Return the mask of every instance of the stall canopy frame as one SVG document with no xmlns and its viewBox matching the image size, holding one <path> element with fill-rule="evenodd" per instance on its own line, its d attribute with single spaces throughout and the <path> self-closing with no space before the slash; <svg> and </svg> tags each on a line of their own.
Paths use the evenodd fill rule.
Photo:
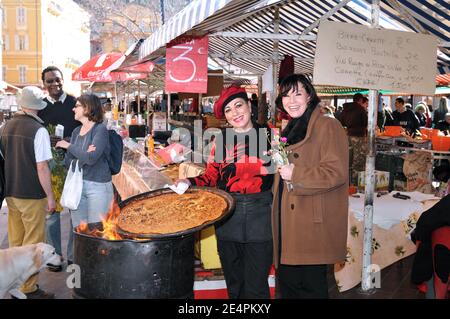
<svg viewBox="0 0 450 319">
<path fill-rule="evenodd" d="M 164 56 L 166 43 L 183 34 L 200 35 L 208 34 L 210 38 L 210 56 L 225 65 L 231 64 L 254 74 L 263 74 L 273 61 L 273 40 L 279 40 L 278 59 L 285 55 L 295 56 L 295 72 L 312 74 L 315 50 L 315 41 L 320 21 L 325 19 L 370 26 L 370 2 L 362 0 L 319 0 L 303 1 L 281 0 L 277 1 L 263 0 L 194 0 L 190 5 L 173 17 L 163 26 L 143 42 L 139 49 L 139 62 Z M 434 35 L 439 43 L 436 74 L 450 73 L 450 3 L 440 0 L 382 0 L 380 4 L 380 28 L 425 33 Z M 280 17 L 279 34 L 274 34 L 274 16 L 275 8 L 278 8 Z"/>
</svg>

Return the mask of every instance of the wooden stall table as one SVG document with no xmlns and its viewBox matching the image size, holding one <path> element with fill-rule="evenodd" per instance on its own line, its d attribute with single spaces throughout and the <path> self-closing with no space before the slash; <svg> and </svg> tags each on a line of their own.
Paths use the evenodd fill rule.
<svg viewBox="0 0 450 319">
<path fill-rule="evenodd" d="M 411 197 L 410 200 L 397 199 L 392 197 L 397 191 L 374 198 L 373 229 L 372 252 L 372 264 L 377 265 L 382 269 L 398 261 L 415 253 L 416 247 L 410 238 L 410 233 L 414 229 L 420 214 L 434 205 L 439 199 L 432 195 L 415 192 L 400 192 Z M 359 198 L 350 196 L 349 201 L 348 227 L 347 244 L 347 254 L 345 262 L 334 265 L 334 273 L 338 290 L 342 292 L 350 289 L 361 283 L 362 267 L 364 222 L 363 223 L 364 204 L 364 194 L 359 194 Z"/>
<path fill-rule="evenodd" d="M 112 176 L 112 181 L 122 200 L 124 200 L 132 196 L 142 193 L 147 192 L 151 190 L 147 184 L 143 181 L 141 177 L 133 167 L 124 161 L 122 164 L 121 171 L 117 174 Z"/>
</svg>

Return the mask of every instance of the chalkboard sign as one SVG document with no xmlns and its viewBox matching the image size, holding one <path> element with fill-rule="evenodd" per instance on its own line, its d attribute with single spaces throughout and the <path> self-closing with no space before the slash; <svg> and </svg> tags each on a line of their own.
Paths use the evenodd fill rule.
<svg viewBox="0 0 450 319">
<path fill-rule="evenodd" d="M 352 24 L 337 22 L 324 21 L 320 25 L 318 34 L 313 77 L 314 84 L 321 85 L 330 85 L 354 87 L 372 89 L 383 89 L 406 93 L 432 95 L 435 91 L 435 84 L 437 53 L 437 39 L 433 36 L 401 31 L 370 29 L 369 27 Z"/>
</svg>

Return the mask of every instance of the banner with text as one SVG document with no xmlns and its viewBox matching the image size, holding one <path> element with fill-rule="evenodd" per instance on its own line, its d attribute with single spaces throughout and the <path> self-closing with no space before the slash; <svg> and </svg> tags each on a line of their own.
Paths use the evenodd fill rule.
<svg viewBox="0 0 450 319">
<path fill-rule="evenodd" d="M 435 81 L 437 62 L 437 39 L 433 36 L 400 31 L 372 29 L 368 27 L 345 23 L 325 21 L 320 24 L 318 35 L 313 78 L 314 84 L 321 85 L 333 85 L 372 89 L 384 89 L 398 92 L 431 95 L 435 93 Z"/>
<path fill-rule="evenodd" d="M 207 77 L 208 37 L 199 38 L 185 37 L 178 38 L 168 44 L 166 51 L 166 65 L 165 88 L 166 92 L 207 93 Z"/>
</svg>

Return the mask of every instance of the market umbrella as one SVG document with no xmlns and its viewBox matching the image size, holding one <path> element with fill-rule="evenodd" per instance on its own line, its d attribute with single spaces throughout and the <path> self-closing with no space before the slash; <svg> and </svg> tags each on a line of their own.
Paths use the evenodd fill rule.
<svg viewBox="0 0 450 319">
<path fill-rule="evenodd" d="M 135 70 L 113 71 L 118 68 L 123 60 L 124 55 L 121 53 L 105 53 L 97 55 L 78 68 L 72 75 L 72 80 L 79 81 L 102 82 L 110 82 L 134 80 L 146 78 L 148 73 L 153 69 L 153 64 L 147 66 L 146 72 L 140 72 L 144 70 Z"/>
<path fill-rule="evenodd" d="M 117 69 L 110 71 L 113 73 L 121 72 L 132 73 L 142 73 L 147 74 L 152 72 L 154 68 L 154 63 L 150 61 L 130 66 L 126 66 L 126 67 L 121 66 Z"/>
</svg>

